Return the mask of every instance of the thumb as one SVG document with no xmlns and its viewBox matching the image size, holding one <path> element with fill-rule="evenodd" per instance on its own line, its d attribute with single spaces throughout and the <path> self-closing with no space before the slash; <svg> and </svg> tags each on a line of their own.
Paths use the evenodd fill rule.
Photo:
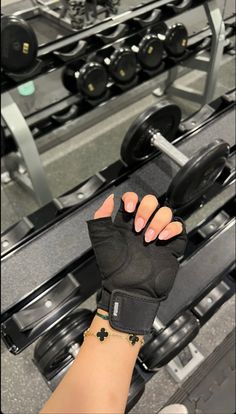
<svg viewBox="0 0 236 414">
<path fill-rule="evenodd" d="M 96 211 L 94 215 L 94 219 L 104 218 L 105 217 L 109 217 L 112 215 L 114 208 L 114 194 L 111 194 L 104 202 L 100 208 Z"/>
</svg>

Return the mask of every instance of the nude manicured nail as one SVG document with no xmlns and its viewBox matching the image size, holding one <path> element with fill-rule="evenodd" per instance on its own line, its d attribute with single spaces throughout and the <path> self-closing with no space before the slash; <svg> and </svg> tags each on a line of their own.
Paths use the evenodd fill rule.
<svg viewBox="0 0 236 414">
<path fill-rule="evenodd" d="M 110 199 L 114 199 L 114 194 L 111 194 L 105 201 L 109 200 Z"/>
<path fill-rule="evenodd" d="M 132 213 L 130 212 L 134 212 L 135 208 L 135 206 L 133 202 L 128 202 L 126 205 L 126 211 Z"/>
<path fill-rule="evenodd" d="M 170 236 L 170 232 L 168 230 L 164 230 L 159 234 L 158 238 L 161 240 L 167 240 Z"/>
<path fill-rule="evenodd" d="M 148 229 L 146 233 L 145 234 L 145 240 L 147 243 L 150 242 L 155 239 L 155 235 L 156 235 L 155 231 L 152 229 Z"/>
<path fill-rule="evenodd" d="M 136 232 L 139 232 L 144 228 L 145 222 L 143 218 L 140 217 L 136 219 L 135 224 L 135 228 Z"/>
</svg>

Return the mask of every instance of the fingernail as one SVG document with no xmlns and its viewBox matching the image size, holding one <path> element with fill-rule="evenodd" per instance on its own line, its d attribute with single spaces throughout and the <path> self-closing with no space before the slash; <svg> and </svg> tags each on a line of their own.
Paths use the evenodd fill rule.
<svg viewBox="0 0 236 414">
<path fill-rule="evenodd" d="M 145 234 L 145 241 L 148 243 L 155 239 L 155 234 L 156 234 L 154 230 L 152 229 L 148 229 L 146 233 Z"/>
<path fill-rule="evenodd" d="M 170 232 L 168 230 L 164 230 L 159 234 L 158 238 L 161 240 L 167 240 L 170 236 Z"/>
<path fill-rule="evenodd" d="M 135 206 L 133 202 L 128 202 L 126 206 L 126 211 L 132 213 L 130 212 L 134 212 L 135 208 Z"/>
<path fill-rule="evenodd" d="M 110 199 L 114 199 L 114 194 L 111 194 L 105 201 L 109 200 Z"/>
<path fill-rule="evenodd" d="M 139 218 L 135 220 L 135 228 L 136 232 L 140 232 L 143 228 L 145 224 L 145 223 L 143 218 L 139 217 Z"/>
</svg>

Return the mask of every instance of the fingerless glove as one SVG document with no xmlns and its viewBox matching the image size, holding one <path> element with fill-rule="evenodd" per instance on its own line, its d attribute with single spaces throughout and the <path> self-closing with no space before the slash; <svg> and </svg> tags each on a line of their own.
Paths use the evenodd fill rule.
<svg viewBox="0 0 236 414">
<path fill-rule="evenodd" d="M 111 217 L 97 219 L 88 221 L 88 226 L 90 238 L 102 279 L 102 293 L 98 304 L 99 308 L 109 312 L 109 323 L 115 329 L 124 332 L 142 335 L 149 333 L 161 301 L 166 299 L 173 285 L 179 266 L 177 258 L 183 255 L 186 246 L 187 238 L 185 228 L 181 234 L 167 241 L 158 240 L 149 244 L 145 243 L 143 233 L 135 233 L 134 224 L 135 213 L 130 214 L 124 211 L 123 200 L 113 223 Z"/>
</svg>

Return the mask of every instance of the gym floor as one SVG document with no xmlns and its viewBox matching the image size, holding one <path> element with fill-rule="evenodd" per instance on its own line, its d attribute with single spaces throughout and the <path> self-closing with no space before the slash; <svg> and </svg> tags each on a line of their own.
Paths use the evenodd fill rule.
<svg viewBox="0 0 236 414">
<path fill-rule="evenodd" d="M 54 196 L 58 196 L 119 158 L 120 146 L 125 133 L 134 118 L 147 107 L 158 100 L 154 95 L 148 94 L 138 101 L 129 106 L 122 109 L 103 121 L 42 154 L 41 158 Z M 50 391 L 32 362 L 34 344 L 17 356 L 10 354 L 3 345 L 1 349 L 2 377 L 2 413 L 37 413 L 50 395 Z M 221 308 L 201 330 L 194 343 L 206 359 L 217 348 L 234 329 L 235 319 L 235 308 L 234 297 L 225 304 Z M 146 386 L 146 391 L 132 412 L 138 414 L 147 414 L 156 413 L 181 387 L 171 377 L 165 368 L 162 368 Z M 23 216 L 37 209 L 37 205 L 33 198 L 12 182 L 1 186 L 1 220 L 2 230 L 16 222 Z M 226 54 L 223 59 L 219 74 L 215 96 L 219 96 L 235 87 L 235 58 Z M 192 71 L 178 80 L 183 84 L 199 91 L 203 88 L 203 77 L 200 72 Z M 222 204 L 231 194 L 224 192 L 198 212 L 198 218 L 207 214 L 211 208 L 211 204 Z M 197 110 L 197 106 L 186 101 L 167 97 L 180 105 L 184 117 Z M 206 391 L 208 397 L 201 395 L 190 398 L 187 404 L 191 413 L 197 408 L 201 408 L 198 400 L 210 398 L 211 383 Z M 200 7 L 188 22 L 188 26 L 198 29 L 196 22 L 202 21 L 202 28 L 205 24 L 205 19 Z M 93 296 L 81 306 L 95 309 L 95 300 Z M 235 6 L 234 1 L 228 0 L 226 13 L 233 10 Z M 193 226 L 197 215 L 193 215 L 188 222 L 189 227 Z M 3 1 L 2 6 L 10 7 L 13 1 Z M 208 414 L 222 413 L 220 406 L 212 413 L 204 412 Z M 156 86 L 160 86 L 165 77 L 160 76 Z M 137 2 L 129 0 L 126 4 L 127 8 Z M 50 84 L 45 86 L 45 90 L 50 90 Z M 224 2 L 219 0 L 220 5 L 224 6 Z M 226 414 L 232 414 L 231 408 Z M 184 16 L 179 20 L 184 22 Z M 232 381 L 236 377 L 232 375 Z"/>
</svg>

